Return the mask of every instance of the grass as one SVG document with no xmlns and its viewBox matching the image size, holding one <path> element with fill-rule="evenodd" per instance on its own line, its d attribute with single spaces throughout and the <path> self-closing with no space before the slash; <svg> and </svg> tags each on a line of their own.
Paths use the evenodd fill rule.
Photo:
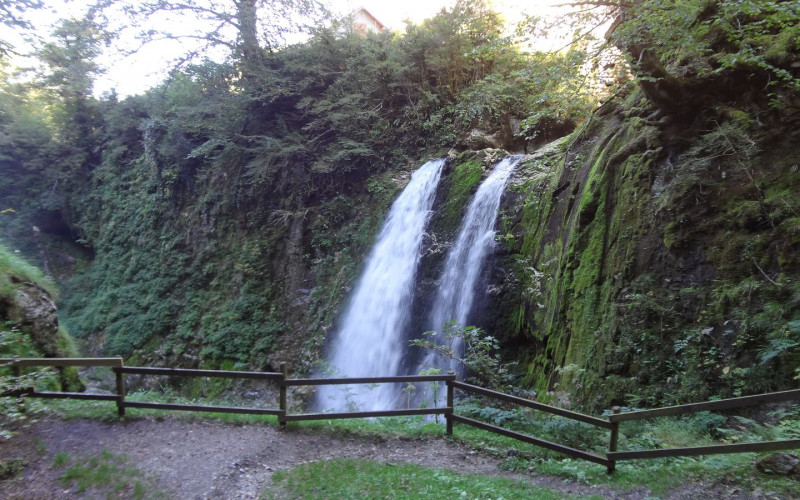
<svg viewBox="0 0 800 500">
<path fill-rule="evenodd" d="M 127 465 L 127 456 L 115 455 L 105 449 L 99 456 L 91 457 L 72 458 L 63 452 L 55 456 L 53 464 L 54 468 L 67 468 L 58 478 L 64 485 L 73 489 L 73 493 L 81 494 L 90 489 L 103 490 L 107 499 L 126 498 L 140 499 L 149 498 L 162 498 L 164 494 L 153 489 L 151 480 L 147 479 L 138 469 Z"/>
<path fill-rule="evenodd" d="M 603 470 L 584 462 L 568 459 L 525 462 L 524 467 L 536 462 L 536 469 L 541 472 L 584 484 L 601 485 L 620 490 L 628 490 L 645 486 L 653 495 L 661 496 L 673 489 L 697 483 L 713 484 L 718 483 L 738 487 L 746 491 L 753 491 L 755 487 L 762 492 L 770 491 L 781 497 L 792 498 L 800 498 L 800 483 L 787 478 L 758 472 L 752 464 L 760 455 L 752 453 L 701 457 L 687 457 L 619 462 L 615 473 L 609 476 Z M 511 468 L 515 468 L 512 464 L 506 463 Z"/>
<path fill-rule="evenodd" d="M 38 268 L 30 264 L 17 254 L 9 250 L 6 246 L 0 245 L 0 295 L 5 296 L 12 294 L 15 287 L 12 278 L 18 281 L 25 282 L 33 282 L 45 289 L 52 297 L 56 296 L 57 290 L 55 285 L 50 278 L 46 277 Z"/>
<path fill-rule="evenodd" d="M 404 464 L 389 464 L 365 460 L 345 459 L 335 459 L 307 464 L 285 471 L 276 472 L 273 477 L 273 487 L 262 494 L 262 499 L 271 500 L 290 498 L 329 499 L 333 500 L 366 498 L 379 499 L 460 498 L 469 499 L 551 499 L 577 498 L 518 481 L 478 475 L 459 475 L 447 470 Z"/>
</svg>

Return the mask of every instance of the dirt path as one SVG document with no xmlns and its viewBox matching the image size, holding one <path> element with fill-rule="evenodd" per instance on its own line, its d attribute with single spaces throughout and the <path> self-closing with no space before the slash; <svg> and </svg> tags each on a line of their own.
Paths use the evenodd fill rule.
<svg viewBox="0 0 800 500">
<path fill-rule="evenodd" d="M 460 444 L 440 438 L 345 437 L 322 429 L 298 427 L 283 430 L 267 425 L 236 425 L 210 421 L 190 421 L 177 418 L 139 418 L 110 424 L 93 420 L 64 421 L 56 419 L 45 419 L 21 430 L 17 436 L 0 444 L 0 455 L 3 459 L 22 458 L 28 466 L 17 478 L 0 482 L 0 498 L 48 499 L 77 498 L 94 498 L 91 493 L 77 494 L 74 488 L 65 487 L 57 478 L 64 470 L 53 466 L 54 458 L 61 453 L 74 457 L 98 456 L 103 450 L 129 457 L 128 465 L 137 468 L 155 481 L 155 485 L 171 499 L 239 499 L 258 498 L 259 493 L 270 486 L 273 472 L 310 462 L 340 457 L 366 459 L 394 463 L 409 463 L 450 469 L 462 473 L 474 473 L 516 478 L 567 494 L 600 495 L 606 498 L 647 498 L 647 491 L 621 493 L 608 488 L 574 484 L 555 477 L 540 475 L 516 475 L 503 472 L 498 467 L 498 459 L 482 455 Z M 692 487 L 684 492 L 675 492 L 674 498 L 716 497 L 714 487 L 701 491 Z"/>
</svg>

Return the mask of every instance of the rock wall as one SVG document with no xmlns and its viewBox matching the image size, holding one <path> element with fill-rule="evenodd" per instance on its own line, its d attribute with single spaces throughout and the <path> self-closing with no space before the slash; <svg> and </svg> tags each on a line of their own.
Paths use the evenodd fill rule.
<svg viewBox="0 0 800 500">
<path fill-rule="evenodd" d="M 487 329 L 501 338 L 509 355 L 522 360 L 524 381 L 540 390 L 557 391 L 577 405 L 600 409 L 615 404 L 631 405 L 686 401 L 780 389 L 796 386 L 800 329 L 800 196 L 800 137 L 797 108 L 756 114 L 752 108 L 721 107 L 694 115 L 690 121 L 651 120 L 655 108 L 636 90 L 625 98 L 604 104 L 578 132 L 530 157 L 519 171 L 504 205 L 504 250 L 495 266 L 492 317 L 487 319 Z"/>
</svg>

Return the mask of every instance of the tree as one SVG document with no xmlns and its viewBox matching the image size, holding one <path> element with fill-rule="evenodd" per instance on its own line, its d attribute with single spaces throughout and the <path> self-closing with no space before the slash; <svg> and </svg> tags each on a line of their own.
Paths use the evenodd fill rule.
<svg viewBox="0 0 800 500">
<path fill-rule="evenodd" d="M 736 86 L 756 77 L 769 86 L 781 86 L 800 91 L 800 75 L 793 63 L 800 48 L 800 3 L 783 0 L 743 0 L 735 2 L 690 0 L 636 0 L 624 2 L 597 1 L 578 1 L 574 5 L 595 9 L 603 16 L 612 15 L 616 18 L 606 35 L 609 41 L 627 54 L 640 86 L 649 99 L 664 111 L 669 112 L 680 109 L 691 109 L 708 102 L 709 97 L 737 94 Z"/>
<path fill-rule="evenodd" d="M 292 35 L 308 29 L 325 18 L 327 11 L 317 0 L 150 0 L 142 2 L 127 2 L 120 5 L 135 24 L 144 29 L 138 34 L 142 44 L 165 39 L 195 41 L 193 48 L 178 63 L 188 62 L 208 53 L 212 49 L 222 47 L 239 63 L 243 86 L 247 88 L 253 85 L 259 71 L 263 69 L 263 60 L 266 54 L 285 44 Z M 172 24 L 172 32 L 148 27 L 147 19 L 166 16 L 179 22 Z M 187 30 L 180 31 L 175 26 L 192 26 Z M 116 3 L 113 8 L 119 8 L 120 4 Z"/>
<path fill-rule="evenodd" d="M 24 30 L 30 30 L 31 26 L 30 21 L 25 18 L 28 11 L 42 8 L 45 3 L 41 0 L 0 0 L 0 25 L 5 26 L 7 34 L 13 31 Z M 7 40 L 0 39 L 0 58 L 3 58 L 15 52 L 13 43 Z"/>
<path fill-rule="evenodd" d="M 34 86 L 46 101 L 49 117 L 55 133 L 52 141 L 47 150 L 40 152 L 49 156 L 49 163 L 43 169 L 39 182 L 50 187 L 41 194 L 45 208 L 52 210 L 65 210 L 68 191 L 86 189 L 85 183 L 86 175 L 99 161 L 101 153 L 97 139 L 97 132 L 101 125 L 97 102 L 92 95 L 94 78 L 103 71 L 96 60 L 102 50 L 114 38 L 95 18 L 94 13 L 90 11 L 85 17 L 78 19 L 62 19 L 52 32 L 50 40 L 43 44 L 35 53 L 41 63 Z"/>
</svg>

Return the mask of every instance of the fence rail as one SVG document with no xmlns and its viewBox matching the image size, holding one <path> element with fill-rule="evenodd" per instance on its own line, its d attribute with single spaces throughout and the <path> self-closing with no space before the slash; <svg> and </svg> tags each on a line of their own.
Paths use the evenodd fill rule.
<svg viewBox="0 0 800 500">
<path fill-rule="evenodd" d="M 283 418 L 288 422 L 295 421 L 325 420 L 334 419 L 369 418 L 376 417 L 407 416 L 432 415 L 442 414 L 446 417 L 452 413 L 453 407 L 438 407 L 436 408 L 404 409 L 396 410 L 373 411 L 359 412 L 342 412 L 297 414 L 287 415 Z"/>
<path fill-rule="evenodd" d="M 284 411 L 279 409 L 250 408 L 244 407 L 213 406 L 207 405 L 193 405 L 183 404 L 165 403 L 125 401 L 123 405 L 127 408 L 152 409 L 179 411 L 197 411 L 219 413 L 261 415 L 283 415 Z"/>
<path fill-rule="evenodd" d="M 800 401 L 800 389 L 733 398 L 721 400 L 687 404 L 661 408 L 620 413 L 609 417 L 609 421 L 616 422 L 636 420 L 667 416 L 676 416 L 705 411 L 713 411 L 728 410 L 771 403 L 791 401 Z"/>
<path fill-rule="evenodd" d="M 800 448 L 800 439 L 791 440 L 713 445 L 709 446 L 682 448 L 674 448 L 612 452 L 607 453 L 609 458 L 615 460 L 647 459 L 669 457 L 710 455 L 717 454 L 724 454 L 786 450 L 796 449 Z"/>
<path fill-rule="evenodd" d="M 279 381 L 283 378 L 281 373 L 271 372 L 233 371 L 211 370 L 183 369 L 167 368 L 135 367 L 128 367 L 120 366 L 114 369 L 126 374 L 155 375 L 181 377 L 210 377 L 225 378 Z"/>
<path fill-rule="evenodd" d="M 583 422 L 592 425 L 608 429 L 613 429 L 613 424 L 607 420 L 536 402 L 523 398 L 518 397 L 468 384 L 456 381 L 453 384 L 455 388 L 509 402 L 548 413 Z"/>
<path fill-rule="evenodd" d="M 532 444 L 564 454 L 572 458 L 579 458 L 609 467 L 610 463 L 609 459 L 592 453 L 577 449 L 513 431 L 462 416 L 453 415 L 453 420 L 478 428 L 509 437 Z"/>
<path fill-rule="evenodd" d="M 0 358 L 0 364 L 10 364 L 20 368 L 31 367 L 109 367 L 122 366 L 123 362 L 122 358 L 116 357 L 110 358 Z"/>
<path fill-rule="evenodd" d="M 111 367 L 116 376 L 116 394 L 95 394 L 37 391 L 35 387 L 16 388 L 0 393 L 0 397 L 26 397 L 107 401 L 115 401 L 119 416 L 124 416 L 126 408 L 151 409 L 174 411 L 194 411 L 277 416 L 280 425 L 285 426 L 287 422 L 396 416 L 429 415 L 444 415 L 446 422 L 446 433 L 451 436 L 454 423 L 465 424 L 577 458 L 606 466 L 609 473 L 614 472 L 617 461 L 671 457 L 800 449 L 800 439 L 693 447 L 644 450 L 617 451 L 620 423 L 651 418 L 677 416 L 703 411 L 721 411 L 779 402 L 800 401 L 800 389 L 713 401 L 621 413 L 616 406 L 605 419 L 556 407 L 458 381 L 453 373 L 445 375 L 343 378 L 289 378 L 287 365 L 283 364 L 280 372 L 231 371 L 124 366 L 122 358 L 0 358 L 0 365 L 10 366 L 14 374 L 19 375 L 22 368 L 39 367 Z M 401 383 L 405 382 L 445 382 L 447 391 L 446 407 L 375 411 L 290 414 L 287 403 L 287 387 L 308 386 L 389 383 Z M 279 387 L 278 408 L 257 408 L 132 401 L 126 398 L 125 375 L 184 377 L 208 377 L 257 380 L 276 382 Z M 595 426 L 610 431 L 606 456 L 556 443 L 455 414 L 454 409 L 454 389 L 495 399 Z"/>
</svg>

